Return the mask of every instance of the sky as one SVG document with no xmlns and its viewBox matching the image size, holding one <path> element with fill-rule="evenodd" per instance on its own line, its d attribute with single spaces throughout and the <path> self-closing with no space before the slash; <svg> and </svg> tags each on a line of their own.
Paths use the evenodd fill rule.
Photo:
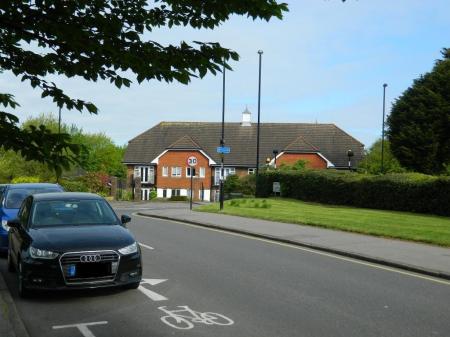
<svg viewBox="0 0 450 337">
<path fill-rule="evenodd" d="M 257 121 L 258 65 L 258 50 L 263 50 L 262 67 L 261 122 L 320 123 L 334 123 L 369 147 L 381 135 L 383 83 L 387 83 L 386 110 L 388 115 L 392 104 L 412 83 L 414 79 L 431 70 L 436 59 L 440 58 L 442 48 L 450 46 L 450 0 L 348 0 L 344 3 L 338 0 L 287 0 L 290 10 L 282 21 L 274 19 L 269 22 L 235 16 L 215 30 L 195 30 L 187 28 L 159 29 L 148 35 L 149 39 L 165 44 L 194 41 L 217 42 L 238 52 L 241 60 L 231 63 L 234 71 L 226 73 L 226 122 L 239 122 L 246 107 L 252 112 L 252 122 Z M 73 97 L 91 101 L 99 108 L 99 115 L 62 110 L 62 119 L 64 123 L 77 125 L 87 132 L 101 132 L 111 137 L 119 146 L 162 121 L 221 121 L 222 103 L 222 75 L 208 75 L 202 79 L 195 79 L 188 85 L 176 83 L 144 82 L 139 86 L 135 80 L 130 88 L 118 89 L 108 82 L 87 82 L 80 79 L 50 78 Z M 21 121 L 45 113 L 57 113 L 57 106 L 49 99 L 40 99 L 40 92 L 21 82 L 8 72 L 0 75 L 0 91 L 12 93 L 21 106 L 15 112 Z"/>
</svg>

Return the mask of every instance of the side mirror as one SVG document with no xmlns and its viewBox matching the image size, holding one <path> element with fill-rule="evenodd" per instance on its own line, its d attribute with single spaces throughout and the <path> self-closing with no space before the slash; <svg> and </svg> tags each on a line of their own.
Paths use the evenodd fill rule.
<svg viewBox="0 0 450 337">
<path fill-rule="evenodd" d="M 125 224 L 131 221 L 131 217 L 127 215 L 122 215 L 121 218 L 121 223 L 124 224 Z"/>
<path fill-rule="evenodd" d="M 7 226 L 8 226 L 12 228 L 17 228 L 20 226 L 20 222 L 19 219 L 15 218 L 15 219 L 8 220 L 7 222 Z"/>
</svg>

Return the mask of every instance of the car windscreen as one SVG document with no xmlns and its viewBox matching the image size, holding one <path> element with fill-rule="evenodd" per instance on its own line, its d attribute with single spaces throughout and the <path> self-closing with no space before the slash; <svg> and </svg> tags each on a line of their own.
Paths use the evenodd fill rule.
<svg viewBox="0 0 450 337">
<path fill-rule="evenodd" d="M 10 189 L 7 193 L 5 200 L 5 208 L 13 208 L 11 209 L 19 208 L 26 197 L 32 194 L 41 193 L 45 193 L 62 192 L 62 189 L 55 187 L 35 187 L 31 188 L 20 188 Z"/>
<path fill-rule="evenodd" d="M 117 218 L 112 210 L 105 201 L 100 199 L 98 200 L 92 199 L 94 200 L 43 200 L 35 202 L 31 215 L 31 222 L 30 224 L 32 228 L 40 227 L 82 225 L 109 225 L 118 224 Z"/>
</svg>

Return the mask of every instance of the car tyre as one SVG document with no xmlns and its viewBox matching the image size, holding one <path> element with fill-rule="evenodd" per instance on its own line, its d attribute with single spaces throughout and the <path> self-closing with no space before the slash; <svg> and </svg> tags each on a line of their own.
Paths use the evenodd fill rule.
<svg viewBox="0 0 450 337">
<path fill-rule="evenodd" d="M 124 289 L 137 289 L 139 287 L 140 283 L 141 282 L 134 282 L 136 283 L 131 283 L 124 286 Z"/>
<path fill-rule="evenodd" d="M 11 251 L 12 250 L 8 249 L 8 270 L 11 274 L 12 273 L 16 270 L 14 267 L 14 265 L 12 261 L 11 255 Z"/>
<path fill-rule="evenodd" d="M 20 297 L 25 298 L 29 296 L 30 292 L 28 288 L 26 286 L 23 281 L 23 270 L 22 263 L 19 259 L 17 274 L 18 278 L 18 290 Z"/>
</svg>

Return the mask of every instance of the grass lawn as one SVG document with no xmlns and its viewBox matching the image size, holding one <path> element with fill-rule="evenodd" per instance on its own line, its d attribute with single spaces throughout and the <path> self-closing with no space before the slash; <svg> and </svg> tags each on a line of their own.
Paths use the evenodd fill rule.
<svg viewBox="0 0 450 337">
<path fill-rule="evenodd" d="M 218 204 L 212 204 L 199 207 L 195 209 L 197 211 L 219 213 L 284 222 L 310 225 L 380 236 L 428 243 L 450 247 L 450 217 L 444 217 L 402 212 L 366 209 L 341 206 L 335 206 L 304 202 L 290 199 L 273 198 L 269 199 L 237 199 L 225 202 L 224 210 L 220 213 Z"/>
</svg>

